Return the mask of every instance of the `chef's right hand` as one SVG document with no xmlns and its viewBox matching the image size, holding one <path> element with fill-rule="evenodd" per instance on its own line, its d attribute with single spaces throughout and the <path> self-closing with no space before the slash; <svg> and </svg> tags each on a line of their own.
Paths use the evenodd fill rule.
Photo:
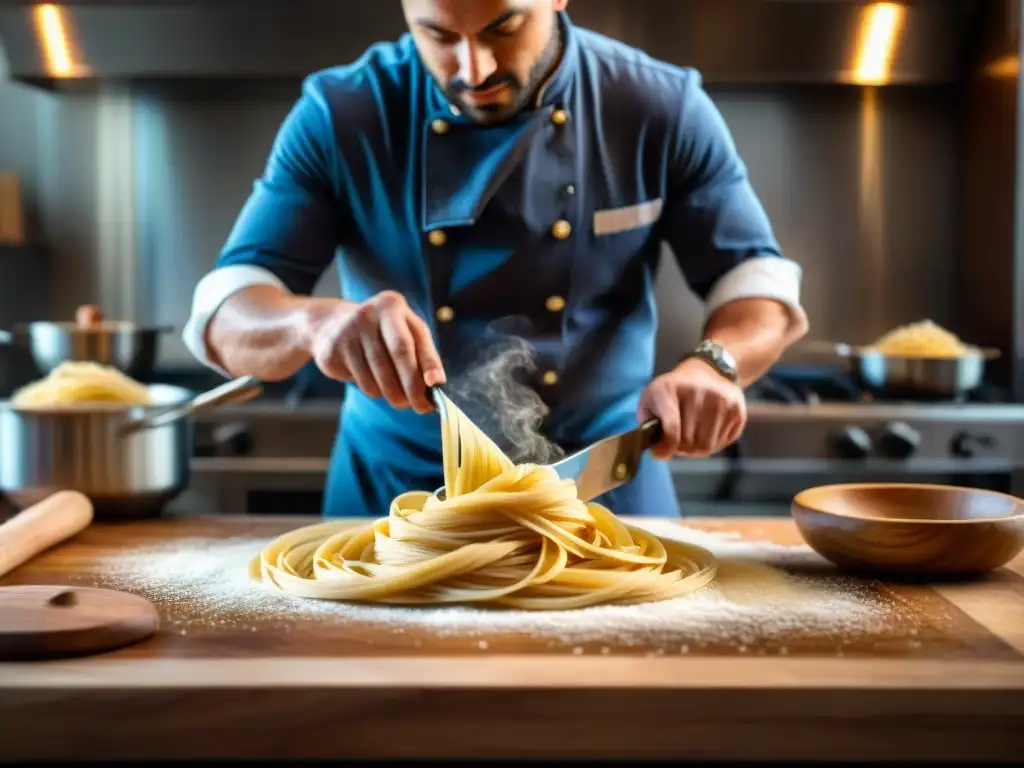
<svg viewBox="0 0 1024 768">
<path fill-rule="evenodd" d="M 445 374 L 428 325 L 413 311 L 400 293 L 391 290 L 381 292 L 361 304 L 342 302 L 315 323 L 310 352 L 318 368 L 330 378 L 355 383 L 363 393 L 372 398 L 383 398 L 395 408 L 410 408 L 423 415 L 434 410 L 426 388 L 445 382 Z"/>
</svg>

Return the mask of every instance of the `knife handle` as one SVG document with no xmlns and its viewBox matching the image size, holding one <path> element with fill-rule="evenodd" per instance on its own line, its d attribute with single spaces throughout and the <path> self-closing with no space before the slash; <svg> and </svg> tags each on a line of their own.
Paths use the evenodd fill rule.
<svg viewBox="0 0 1024 768">
<path fill-rule="evenodd" d="M 661 441 L 663 434 L 660 419 L 655 417 L 650 419 L 642 424 L 640 428 L 642 449 L 646 451 Z"/>
</svg>

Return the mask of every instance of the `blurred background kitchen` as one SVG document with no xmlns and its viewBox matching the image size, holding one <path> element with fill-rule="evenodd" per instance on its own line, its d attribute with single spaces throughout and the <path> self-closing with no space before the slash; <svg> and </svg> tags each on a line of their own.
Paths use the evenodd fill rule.
<svg viewBox="0 0 1024 768">
<path fill-rule="evenodd" d="M 801 262 L 812 340 L 867 344 L 898 325 L 930 318 L 971 344 L 999 349 L 978 386 L 946 396 L 915 397 L 867 391 L 848 374 L 847 360 L 803 345 L 749 392 L 750 426 L 734 449 L 710 459 L 675 461 L 677 487 L 688 514 L 786 514 L 794 492 L 822 482 L 896 479 L 964 484 L 1022 493 L 1024 454 L 1024 193 L 1019 65 L 1022 0 L 920 0 L 903 4 L 815 0 L 581 0 L 568 6 L 573 22 L 639 46 L 658 59 L 698 67 L 729 124 L 787 254 Z M 264 163 L 273 136 L 298 94 L 302 78 L 312 70 L 353 60 L 373 41 L 398 37 L 405 30 L 398 3 L 301 0 L 22 3 L 6 1 L 0 17 L 0 330 L 32 320 L 71 320 L 81 304 L 99 304 L 108 318 L 132 321 L 142 328 L 163 327 L 152 366 L 140 378 L 203 390 L 221 381 L 194 362 L 179 339 L 194 287 L 212 263 Z M 167 508 L 209 513 L 317 513 L 342 389 L 310 368 L 257 400 L 197 416 L 188 484 Z M 658 276 L 660 370 L 698 340 L 703 312 L 667 251 Z M 27 349 L 0 343 L 0 398 L 40 375 Z M 337 295 L 339 278 L 332 268 L 317 287 L 321 295 Z"/>
</svg>

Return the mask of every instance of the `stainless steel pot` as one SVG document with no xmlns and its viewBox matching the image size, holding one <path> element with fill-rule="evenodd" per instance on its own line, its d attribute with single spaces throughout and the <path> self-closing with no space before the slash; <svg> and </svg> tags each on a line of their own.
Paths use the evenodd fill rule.
<svg viewBox="0 0 1024 768">
<path fill-rule="evenodd" d="M 171 327 L 140 327 L 130 322 L 103 320 L 101 311 L 89 305 L 79 308 L 76 322 L 40 321 L 16 325 L 9 331 L 0 331 L 0 344 L 13 344 L 27 349 L 41 374 L 46 375 L 64 361 L 88 361 L 113 366 L 135 380 L 148 381 L 156 360 L 160 335 L 174 331 Z"/>
<path fill-rule="evenodd" d="M 155 402 L 155 406 L 127 408 L 110 403 L 48 408 L 16 408 L 8 401 L 0 402 L 0 490 L 18 507 L 26 508 L 59 490 L 76 490 L 91 498 L 97 518 L 151 517 L 157 514 L 189 485 L 193 433 L 188 417 L 200 410 L 252 398 L 263 390 L 253 377 L 241 377 L 195 397 L 189 390 L 166 385 L 151 385 L 148 389 Z"/>
<path fill-rule="evenodd" d="M 846 360 L 849 373 L 858 384 L 873 393 L 891 397 L 957 399 L 976 389 L 982 384 L 987 361 L 999 357 L 999 350 L 978 348 L 958 357 L 940 358 L 902 357 L 886 355 L 868 348 L 859 348 L 843 343 L 814 343 L 814 347 L 829 351 Z"/>
</svg>

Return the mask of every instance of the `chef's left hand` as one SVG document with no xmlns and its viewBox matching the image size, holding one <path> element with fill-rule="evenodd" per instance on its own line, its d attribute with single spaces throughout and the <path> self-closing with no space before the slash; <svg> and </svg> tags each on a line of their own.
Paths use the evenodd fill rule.
<svg viewBox="0 0 1024 768">
<path fill-rule="evenodd" d="M 653 380 L 642 394 L 638 410 L 638 419 L 642 422 L 657 416 L 662 423 L 663 437 L 659 444 L 652 448 L 652 452 L 658 459 L 667 459 L 677 455 L 700 458 L 716 453 L 737 440 L 745 427 L 747 417 L 744 393 L 740 386 L 728 380 L 700 359 L 692 358 Z"/>
</svg>

